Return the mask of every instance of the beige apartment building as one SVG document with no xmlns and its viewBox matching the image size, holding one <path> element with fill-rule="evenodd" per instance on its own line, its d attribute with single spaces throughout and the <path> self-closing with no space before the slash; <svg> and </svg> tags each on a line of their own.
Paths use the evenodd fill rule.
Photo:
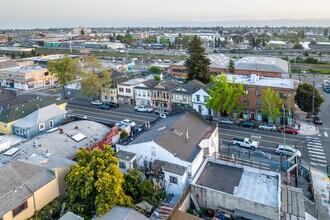
<svg viewBox="0 0 330 220">
<path fill-rule="evenodd" d="M 0 70 L 0 86 L 7 87 L 15 89 L 26 90 L 48 86 L 55 85 L 57 82 L 54 76 L 51 75 L 46 68 L 39 66 L 21 66 L 17 67 L 14 67 Z"/>
</svg>

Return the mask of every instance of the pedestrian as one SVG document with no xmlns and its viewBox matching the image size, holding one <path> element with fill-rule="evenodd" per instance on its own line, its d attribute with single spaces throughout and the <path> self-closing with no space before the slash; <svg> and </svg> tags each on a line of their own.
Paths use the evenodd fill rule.
<svg viewBox="0 0 330 220">
<path fill-rule="evenodd" d="M 301 125 L 302 124 L 298 123 L 298 130 L 300 130 Z"/>
</svg>

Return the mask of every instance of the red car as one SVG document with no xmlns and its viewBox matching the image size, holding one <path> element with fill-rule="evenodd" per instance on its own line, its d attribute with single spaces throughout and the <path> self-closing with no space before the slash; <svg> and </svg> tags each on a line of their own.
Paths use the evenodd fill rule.
<svg viewBox="0 0 330 220">
<path fill-rule="evenodd" d="M 288 134 L 298 134 L 298 130 L 292 127 L 288 126 L 286 126 L 285 129 L 285 133 Z M 283 127 L 278 127 L 278 131 L 282 133 L 283 133 L 284 129 Z"/>
</svg>

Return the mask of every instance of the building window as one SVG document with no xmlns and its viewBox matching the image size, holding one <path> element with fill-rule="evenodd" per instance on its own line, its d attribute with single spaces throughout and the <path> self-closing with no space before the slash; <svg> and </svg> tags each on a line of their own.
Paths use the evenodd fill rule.
<svg viewBox="0 0 330 220">
<path fill-rule="evenodd" d="M 126 164 L 123 162 L 119 162 L 119 168 L 127 169 L 126 168 Z"/>
<path fill-rule="evenodd" d="M 54 127 L 54 123 L 53 120 L 50 120 L 49 123 L 49 127 L 52 128 Z"/>
<path fill-rule="evenodd" d="M 256 96 L 260 96 L 261 94 L 260 90 L 256 89 L 255 94 Z"/>
<path fill-rule="evenodd" d="M 279 93 L 280 98 L 285 99 L 287 98 L 287 94 L 285 93 Z"/>
<path fill-rule="evenodd" d="M 108 98 L 108 96 L 104 96 L 104 99 L 107 100 Z"/>
<path fill-rule="evenodd" d="M 200 102 L 200 95 L 196 95 L 196 101 L 199 102 Z"/>
<path fill-rule="evenodd" d="M 260 100 L 256 100 L 256 106 L 260 106 Z"/>
<path fill-rule="evenodd" d="M 147 96 L 150 97 L 150 91 L 147 91 Z"/>
<path fill-rule="evenodd" d="M 191 172 L 188 172 L 188 178 L 191 178 L 192 177 Z"/>
<path fill-rule="evenodd" d="M 41 131 L 45 129 L 45 125 L 46 124 L 42 123 L 40 124 L 39 125 L 39 131 Z"/>
<path fill-rule="evenodd" d="M 175 100 L 178 101 L 179 99 L 179 98 L 177 94 L 175 94 Z"/>
<path fill-rule="evenodd" d="M 17 216 L 17 215 L 23 211 L 28 207 L 27 202 L 26 200 L 25 202 L 20 205 L 14 209 L 12 210 L 13 214 L 13 217 Z"/>
<path fill-rule="evenodd" d="M 132 91 L 128 88 L 126 88 L 126 93 L 130 93 Z"/>
<path fill-rule="evenodd" d="M 183 97 L 183 102 L 187 102 L 187 98 L 184 94 Z"/>
<path fill-rule="evenodd" d="M 248 89 L 245 89 L 245 94 L 248 95 Z"/>
<path fill-rule="evenodd" d="M 245 99 L 243 102 L 244 105 L 249 105 L 249 100 Z"/>
<path fill-rule="evenodd" d="M 178 178 L 176 177 L 170 176 L 170 183 L 178 184 Z"/>
<path fill-rule="evenodd" d="M 208 99 L 208 96 L 204 96 L 204 102 L 206 103 Z"/>
<path fill-rule="evenodd" d="M 145 97 L 146 97 L 146 91 L 142 91 L 142 96 Z"/>
<path fill-rule="evenodd" d="M 124 90 L 124 89 L 120 87 L 119 90 L 119 92 L 123 92 Z"/>
</svg>

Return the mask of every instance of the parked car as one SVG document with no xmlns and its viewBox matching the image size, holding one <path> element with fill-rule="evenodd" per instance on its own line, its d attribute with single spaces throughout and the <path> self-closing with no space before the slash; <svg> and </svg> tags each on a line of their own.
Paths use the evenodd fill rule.
<svg viewBox="0 0 330 220">
<path fill-rule="evenodd" d="M 151 106 L 147 106 L 139 105 L 141 106 L 137 106 L 133 109 L 138 112 L 143 112 L 150 113 L 154 110 L 153 109 Z"/>
<path fill-rule="evenodd" d="M 271 154 L 265 152 L 259 149 L 255 149 L 253 152 L 253 154 L 264 157 L 270 159 L 272 158 Z"/>
<path fill-rule="evenodd" d="M 260 125 L 259 128 L 261 130 L 273 131 L 277 130 L 276 126 L 272 124 L 268 123 L 266 124 Z"/>
<path fill-rule="evenodd" d="M 276 152 L 277 153 L 281 155 L 289 156 L 290 157 L 294 155 L 298 155 L 296 156 L 301 157 L 301 152 L 293 147 L 294 146 L 284 145 L 277 145 Z"/>
<path fill-rule="evenodd" d="M 298 130 L 296 128 L 289 126 L 285 126 L 285 133 L 288 134 L 298 134 Z M 278 131 L 282 133 L 284 132 L 284 127 L 278 127 Z"/>
<path fill-rule="evenodd" d="M 110 106 L 106 104 L 103 104 L 99 106 L 99 109 L 105 110 L 109 110 L 110 108 Z"/>
<path fill-rule="evenodd" d="M 92 105 L 97 105 L 98 106 L 103 104 L 104 103 L 100 100 L 95 100 L 89 103 Z"/>
<path fill-rule="evenodd" d="M 122 124 L 126 126 L 131 125 L 131 127 L 137 126 L 136 125 L 136 123 L 128 119 L 125 119 L 121 121 L 121 125 Z"/>
<path fill-rule="evenodd" d="M 238 126 L 243 127 L 256 128 L 256 123 L 253 121 L 239 121 L 238 124 Z"/>
<path fill-rule="evenodd" d="M 235 144 L 229 144 L 228 147 L 229 149 L 243 154 L 247 154 L 248 152 L 249 151 L 245 149 L 240 147 Z"/>
<path fill-rule="evenodd" d="M 322 121 L 318 116 L 315 116 L 314 119 L 314 123 L 320 125 L 322 125 L 323 122 Z"/>
<path fill-rule="evenodd" d="M 218 123 L 223 124 L 233 125 L 234 123 L 231 119 L 226 117 L 227 118 L 220 118 L 218 122 Z"/>
<path fill-rule="evenodd" d="M 329 93 L 330 93 L 330 87 L 328 85 L 326 86 L 321 87 L 323 88 L 324 92 Z"/>
<path fill-rule="evenodd" d="M 118 108 L 119 106 L 119 104 L 114 102 L 108 102 L 107 105 L 111 108 Z"/>
<path fill-rule="evenodd" d="M 235 144 L 240 147 L 244 147 L 249 148 L 254 150 L 254 149 L 258 148 L 259 144 L 259 142 L 251 140 L 252 139 L 246 138 L 233 138 L 233 144 Z"/>
<path fill-rule="evenodd" d="M 213 117 L 210 115 L 203 115 L 204 119 L 209 122 L 212 122 L 213 121 Z"/>
<path fill-rule="evenodd" d="M 155 109 L 155 114 L 159 115 L 163 114 L 167 115 L 170 113 L 166 110 L 162 109 L 157 109 L 156 111 Z"/>
</svg>

